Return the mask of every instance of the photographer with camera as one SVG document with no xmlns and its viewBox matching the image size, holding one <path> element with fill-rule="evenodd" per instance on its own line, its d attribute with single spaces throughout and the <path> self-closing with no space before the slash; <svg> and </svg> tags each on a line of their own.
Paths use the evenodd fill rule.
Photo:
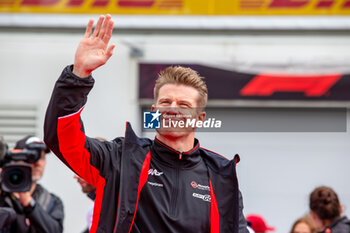
<svg viewBox="0 0 350 233">
<path fill-rule="evenodd" d="M 4 207 L 4 199 L 0 196 L 0 233 L 5 233 L 9 232 L 10 227 L 12 224 L 16 219 L 16 214 L 14 210 L 12 208 Z M 0 173 L 1 175 L 2 168 L 1 163 L 4 159 L 6 155 L 7 149 L 7 144 L 4 142 L 2 137 L 0 135 Z M 0 188 L 0 195 L 3 195 L 2 194 L 2 192 Z M 0 180 L 1 182 L 1 178 Z"/>
<path fill-rule="evenodd" d="M 9 229 L 5 230 L 0 230 L 1 233 L 5 232 L 28 233 L 59 233 L 63 232 L 63 221 L 64 215 L 62 202 L 60 198 L 49 192 L 41 185 L 37 183 L 44 173 L 46 162 L 46 153 L 51 152 L 42 141 L 36 137 L 28 136 L 16 142 L 15 149 L 6 153 L 5 157 L 1 162 L 2 171 L 1 172 L 1 206 L 10 207 L 16 211 L 16 219 Z"/>
</svg>

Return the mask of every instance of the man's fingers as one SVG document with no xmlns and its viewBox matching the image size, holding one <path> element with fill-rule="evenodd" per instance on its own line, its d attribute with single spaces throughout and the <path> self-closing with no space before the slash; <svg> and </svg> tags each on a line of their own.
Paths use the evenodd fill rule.
<svg viewBox="0 0 350 233">
<path fill-rule="evenodd" d="M 102 39 L 103 39 L 103 41 L 107 44 L 108 44 L 110 39 L 112 35 L 114 22 L 113 20 L 109 20 L 108 24 L 106 28 L 106 31 Z"/>
<path fill-rule="evenodd" d="M 107 60 L 113 55 L 113 51 L 115 47 L 115 44 L 111 44 L 108 48 L 106 53 L 107 59 Z"/>
<path fill-rule="evenodd" d="M 99 35 L 102 23 L 103 23 L 105 16 L 101 15 L 99 18 L 94 31 L 93 33 L 93 37 L 97 37 Z"/>
<path fill-rule="evenodd" d="M 107 14 L 104 21 L 99 34 L 98 37 L 102 39 L 103 39 L 104 36 L 106 31 L 107 31 L 107 29 L 110 19 L 111 21 L 111 16 L 108 14 Z"/>
<path fill-rule="evenodd" d="M 94 21 L 93 19 L 90 19 L 87 25 L 86 30 L 84 37 L 87 38 L 89 38 L 92 32 L 93 25 Z"/>
</svg>

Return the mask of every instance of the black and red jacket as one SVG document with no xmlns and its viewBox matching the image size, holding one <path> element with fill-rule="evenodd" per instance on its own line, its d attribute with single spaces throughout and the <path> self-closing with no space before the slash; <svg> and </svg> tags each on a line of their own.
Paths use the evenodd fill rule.
<svg viewBox="0 0 350 233">
<path fill-rule="evenodd" d="M 44 129 L 44 140 L 48 147 L 70 168 L 81 177 L 97 188 L 92 226 L 90 232 L 107 233 L 133 233 L 164 232 L 179 233 L 193 232 L 218 233 L 240 233 L 247 232 L 245 219 L 242 213 L 243 206 L 238 187 L 236 172 L 236 167 L 239 157 L 229 160 L 215 153 L 200 147 L 198 140 L 191 151 L 181 153 L 169 147 L 157 139 L 153 140 L 137 137 L 128 122 L 126 126 L 125 137 L 120 137 L 108 142 L 101 142 L 85 135 L 80 115 L 87 100 L 87 96 L 95 81 L 92 77 L 82 79 L 72 74 L 72 66 L 67 66 L 56 83 L 46 114 Z"/>
</svg>

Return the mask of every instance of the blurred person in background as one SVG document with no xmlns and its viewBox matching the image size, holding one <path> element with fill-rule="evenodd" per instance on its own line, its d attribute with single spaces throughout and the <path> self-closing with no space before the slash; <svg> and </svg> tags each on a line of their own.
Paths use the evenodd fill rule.
<svg viewBox="0 0 350 233">
<path fill-rule="evenodd" d="M 64 220 L 63 204 L 60 198 L 53 194 L 48 192 L 43 186 L 37 183 L 42 178 L 46 164 L 46 154 L 50 152 L 50 151 L 43 142 L 39 138 L 32 136 L 27 136 L 17 142 L 14 149 L 21 150 L 26 149 L 31 144 L 41 144 L 43 149 L 40 152 L 40 156 L 37 161 L 30 163 L 23 161 L 16 161 L 15 163 L 25 164 L 31 166 L 32 182 L 30 190 L 26 192 L 14 192 L 4 197 L 4 204 L 9 207 L 13 208 L 16 212 L 16 220 L 11 226 L 10 231 L 5 231 L 3 232 L 20 233 L 63 233 L 63 218 Z"/>
<path fill-rule="evenodd" d="M 296 220 L 293 225 L 291 229 L 290 233 L 317 233 L 316 227 L 314 222 L 311 216 L 310 215 L 306 215 Z"/>
<path fill-rule="evenodd" d="M 90 232 L 147 233 L 151 232 L 192 233 L 247 233 L 246 221 L 243 215 L 243 205 L 238 186 L 236 171 L 236 165 L 239 160 L 238 154 L 232 161 L 199 146 L 199 142 L 195 137 L 195 127 L 182 131 L 171 129 L 167 131 L 156 130 L 156 139 L 138 138 L 128 122 L 126 126 L 125 137 L 118 137 L 111 141 L 105 142 L 86 136 L 80 114 L 86 103 L 88 94 L 92 88 L 94 83 L 91 73 L 100 66 L 104 65 L 112 55 L 115 45 L 109 45 L 113 29 L 113 22 L 110 15 L 102 16 L 101 15 L 93 31 L 93 20 L 89 21 L 84 37 L 81 41 L 76 52 L 74 64 L 65 68 L 55 85 L 46 114 L 44 128 L 45 142 L 60 160 L 86 181 L 96 187 L 96 195 L 93 221 Z M 152 109 L 164 107 L 170 109 L 168 113 L 174 117 L 174 109 L 185 109 L 194 112 L 193 119 L 202 122 L 205 118 L 204 108 L 207 100 L 207 89 L 202 77 L 196 72 L 188 68 L 180 67 L 169 67 L 162 72 L 154 89 L 155 104 Z M 123 100 L 116 100 L 115 106 L 106 106 L 106 108 L 118 108 L 118 102 Z M 160 116 L 159 110 L 152 115 L 155 119 Z"/>
<path fill-rule="evenodd" d="M 83 179 L 77 175 L 75 173 L 74 177 L 80 185 L 83 193 L 87 194 L 88 197 L 93 201 L 95 200 L 96 194 L 96 187 L 88 183 Z M 86 216 L 87 224 L 88 225 L 87 229 L 84 230 L 83 233 L 88 233 L 91 227 L 93 218 L 93 214 L 94 202 L 89 206 Z"/>
<path fill-rule="evenodd" d="M 350 233 L 350 220 L 345 216 L 341 216 L 343 209 L 343 207 L 340 202 L 337 194 L 332 188 L 325 186 L 320 186 L 315 189 L 311 192 L 309 202 L 310 212 L 312 217 L 314 221 L 318 232 L 331 233 Z"/>
<path fill-rule="evenodd" d="M 246 217 L 247 222 L 248 220 L 248 225 L 252 228 L 255 233 L 265 233 L 270 231 L 274 231 L 275 229 L 274 227 L 270 226 L 267 225 L 266 222 L 262 216 L 255 214 L 251 214 L 247 216 Z"/>
<path fill-rule="evenodd" d="M 16 219 L 16 213 L 12 208 L 6 207 L 4 206 L 7 206 L 5 202 L 2 190 L 0 188 L 0 233 L 5 233 L 10 232 L 10 228 L 13 223 Z M 8 147 L 4 140 L 2 136 L 0 136 L 0 174 L 1 176 L 2 166 L 2 162 L 5 158 L 6 153 L 8 149 Z M 1 177 L 0 179 L 0 184 L 1 182 Z"/>
<path fill-rule="evenodd" d="M 79 176 L 75 174 L 74 177 L 80 185 L 81 187 L 82 192 L 86 194 L 92 201 L 94 201 L 96 196 L 96 187 L 88 183 L 83 179 Z M 93 216 L 94 202 L 93 202 L 88 209 L 86 216 L 87 224 L 88 225 L 87 229 L 84 230 L 83 233 L 88 233 L 90 229 L 92 224 Z M 97 137 L 95 138 L 102 142 L 104 141 L 108 141 L 104 138 L 100 137 Z"/>
</svg>

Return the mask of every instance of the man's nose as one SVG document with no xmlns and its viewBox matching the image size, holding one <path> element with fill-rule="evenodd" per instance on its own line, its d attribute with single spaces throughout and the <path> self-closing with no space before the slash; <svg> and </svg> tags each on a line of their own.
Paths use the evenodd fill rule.
<svg viewBox="0 0 350 233">
<path fill-rule="evenodd" d="M 176 102 L 177 101 L 173 101 L 170 106 L 171 109 L 172 107 L 175 111 L 178 106 Z"/>
<path fill-rule="evenodd" d="M 175 101 L 171 103 L 171 104 L 167 109 L 168 114 L 173 114 L 175 115 L 179 113 L 179 107 Z"/>
</svg>

